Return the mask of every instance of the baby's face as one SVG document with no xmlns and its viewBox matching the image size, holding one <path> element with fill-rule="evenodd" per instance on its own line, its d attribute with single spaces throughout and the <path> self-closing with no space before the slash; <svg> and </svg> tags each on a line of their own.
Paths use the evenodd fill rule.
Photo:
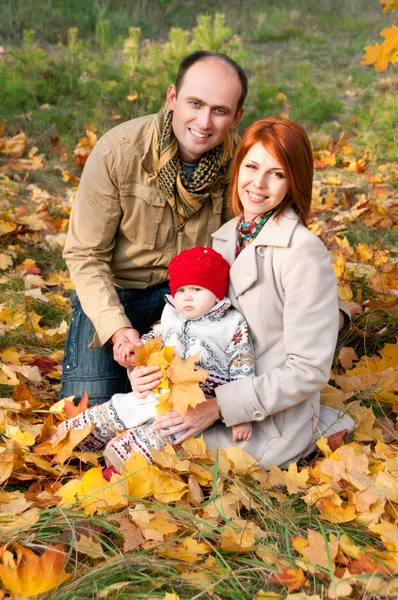
<svg viewBox="0 0 398 600">
<path fill-rule="evenodd" d="M 212 308 L 220 300 L 210 291 L 200 286 L 188 285 L 177 289 L 174 296 L 175 307 L 178 312 L 190 320 L 196 319 L 202 316 Z"/>
</svg>

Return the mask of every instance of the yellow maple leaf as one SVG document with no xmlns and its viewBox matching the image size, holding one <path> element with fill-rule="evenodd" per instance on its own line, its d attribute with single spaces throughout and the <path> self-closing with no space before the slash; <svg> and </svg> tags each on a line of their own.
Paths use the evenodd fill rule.
<svg viewBox="0 0 398 600">
<path fill-rule="evenodd" d="M 206 381 L 208 372 L 203 369 L 195 369 L 195 364 L 199 356 L 197 355 L 190 357 L 184 362 L 178 354 L 173 359 L 168 370 L 168 375 L 169 379 L 172 384 L 172 389 L 169 400 L 173 405 L 175 410 L 184 416 L 189 406 L 193 408 L 199 404 L 206 401 L 204 394 L 198 384 Z"/>
<path fill-rule="evenodd" d="M 158 386 L 152 389 L 156 393 L 161 393 L 162 390 L 170 390 L 170 384 L 168 376 L 168 369 L 172 361 L 174 353 L 174 347 L 165 346 L 158 352 L 152 352 L 149 357 L 147 362 L 147 366 L 159 366 L 162 374 L 162 378 Z"/>
<path fill-rule="evenodd" d="M 113 474 L 109 482 L 102 476 L 102 468 L 96 467 L 87 471 L 84 475 L 81 481 L 73 480 L 69 482 L 59 490 L 57 491 L 57 495 L 61 496 L 63 500 L 62 504 L 73 498 L 72 502 L 75 502 L 76 496 L 86 514 L 92 515 L 95 513 L 106 513 L 117 509 L 127 505 L 127 486 L 125 478 L 117 474 Z M 67 486 L 69 487 L 63 490 Z"/>
<path fill-rule="evenodd" d="M 338 545 L 339 549 L 343 552 L 348 556 L 356 560 L 360 559 L 364 555 L 364 551 L 354 543 L 351 540 L 347 535 L 343 533 L 340 538 Z"/>
<path fill-rule="evenodd" d="M 159 394 L 158 401 L 155 408 L 156 412 L 158 416 L 162 416 L 166 414 L 174 409 L 173 403 L 170 400 L 171 393 L 169 392 L 167 393 L 163 393 Z M 154 391 L 160 387 L 159 385 Z"/>
<path fill-rule="evenodd" d="M 346 303 L 352 301 L 353 297 L 353 292 L 349 284 L 340 285 L 342 284 L 340 284 L 336 287 L 338 287 L 338 295 L 341 300 Z"/>
<path fill-rule="evenodd" d="M 183 456 L 188 458 L 192 458 L 196 460 L 206 460 L 207 456 L 206 451 L 206 446 L 203 435 L 199 437 L 195 438 L 189 438 L 182 443 L 183 452 Z"/>
<path fill-rule="evenodd" d="M 185 473 L 189 473 L 191 464 L 188 460 L 182 460 L 177 454 L 175 449 L 172 444 L 166 441 L 166 446 L 161 450 L 151 449 L 151 453 L 153 458 L 157 464 L 164 468 L 171 468 L 178 472 Z"/>
<path fill-rule="evenodd" d="M 365 65 L 369 65 L 375 63 L 375 69 L 379 72 L 384 72 L 387 68 L 389 62 L 394 63 L 398 61 L 398 52 L 396 48 L 392 50 L 388 50 L 389 44 L 385 45 L 385 41 L 382 44 L 378 43 L 365 47 L 366 54 L 361 58 L 360 64 Z"/>
<path fill-rule="evenodd" d="M 386 39 L 383 44 L 386 53 L 398 53 L 398 28 L 396 25 L 392 25 L 392 27 L 388 28 L 384 28 L 379 34 Z M 396 60 L 392 61 L 390 62 L 397 62 Z"/>
<path fill-rule="evenodd" d="M 151 468 L 151 474 L 153 489 L 153 495 L 155 499 L 166 504 L 180 500 L 185 495 L 188 490 L 188 486 L 179 476 L 174 473 L 165 473 L 153 465 Z"/>
<path fill-rule="evenodd" d="M 70 577 L 64 570 L 67 557 L 61 544 L 47 549 L 40 557 L 30 550 L 18 544 L 15 544 L 17 555 L 16 563 L 12 566 L 3 564 L 0 564 L 0 574 L 4 587 L 9 591 L 14 594 L 25 597 L 35 596 L 49 591 L 53 589 Z"/>
<path fill-rule="evenodd" d="M 398 0 L 379 0 L 380 3 L 385 5 L 383 9 L 383 13 L 387 13 L 391 10 L 398 10 Z"/>
<path fill-rule="evenodd" d="M 239 475 L 243 475 L 248 473 L 258 466 L 258 461 L 240 447 L 236 446 L 237 447 L 232 447 L 226 448 L 226 452 L 228 457 L 232 464 L 231 469 L 235 474 Z"/>
<path fill-rule="evenodd" d="M 4 220 L 0 220 L 0 235 L 4 235 L 16 230 L 17 227 L 16 224 Z"/>
<path fill-rule="evenodd" d="M 224 528 L 219 541 L 221 549 L 225 551 L 236 552 L 248 552 L 254 549 L 255 545 L 254 528 L 254 524 L 251 522 L 247 522 L 246 527 L 239 531 L 235 531 L 231 526 L 227 525 Z"/>
<path fill-rule="evenodd" d="M 124 464 L 125 469 L 122 474 L 124 476 L 128 476 L 127 482 L 129 498 L 144 498 L 150 496 L 154 490 L 153 486 L 151 468 L 146 459 L 140 454 L 133 451 L 129 459 Z"/>
<path fill-rule="evenodd" d="M 345 508 L 341 505 L 337 505 L 328 498 L 320 499 L 316 504 L 317 509 L 321 512 L 322 518 L 332 523 L 344 523 L 352 521 L 356 518 L 357 512 L 353 504 L 348 504 Z"/>
<path fill-rule="evenodd" d="M 22 431 L 18 426 L 7 425 L 5 434 L 8 438 L 16 441 L 22 448 L 26 448 L 30 446 L 34 445 L 36 436 L 32 433 L 28 431 Z"/>
<path fill-rule="evenodd" d="M 180 543 L 166 548 L 163 554 L 171 558 L 190 563 L 195 563 L 202 559 L 202 557 L 210 552 L 209 548 L 204 542 L 199 542 L 193 538 L 186 538 Z"/>
</svg>

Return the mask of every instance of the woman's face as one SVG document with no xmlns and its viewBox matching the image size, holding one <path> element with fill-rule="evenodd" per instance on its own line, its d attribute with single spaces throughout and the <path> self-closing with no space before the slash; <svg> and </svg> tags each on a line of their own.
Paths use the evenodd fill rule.
<svg viewBox="0 0 398 600">
<path fill-rule="evenodd" d="M 243 214 L 245 221 L 250 221 L 255 217 L 264 213 L 278 206 L 283 200 L 288 191 L 289 187 L 284 170 L 280 163 L 258 142 L 251 147 L 241 164 L 238 176 L 238 194 L 243 207 Z"/>
</svg>

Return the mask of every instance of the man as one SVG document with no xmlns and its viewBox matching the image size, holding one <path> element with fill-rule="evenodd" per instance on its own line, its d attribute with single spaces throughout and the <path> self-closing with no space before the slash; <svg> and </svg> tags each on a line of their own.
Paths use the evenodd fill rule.
<svg viewBox="0 0 398 600">
<path fill-rule="evenodd" d="M 224 222 L 230 218 L 227 197 L 230 165 L 238 140 L 235 128 L 243 114 L 242 106 L 247 93 L 247 77 L 241 68 L 227 56 L 198 50 L 181 61 L 176 81 L 167 91 L 167 103 L 158 114 L 140 118 L 122 124 L 107 132 L 96 145 L 87 162 L 73 207 L 64 255 L 77 292 L 72 299 L 73 313 L 67 341 L 63 369 L 61 396 L 75 395 L 78 400 L 87 389 L 91 404 L 104 402 L 116 393 L 130 390 L 125 368 L 133 363 L 122 360 L 119 350 L 126 342 L 141 345 L 140 338 L 160 316 L 164 303 L 164 296 L 169 290 L 167 283 L 167 266 L 171 259 L 182 250 L 198 245 L 206 246 L 211 243 L 210 235 Z"/>
</svg>

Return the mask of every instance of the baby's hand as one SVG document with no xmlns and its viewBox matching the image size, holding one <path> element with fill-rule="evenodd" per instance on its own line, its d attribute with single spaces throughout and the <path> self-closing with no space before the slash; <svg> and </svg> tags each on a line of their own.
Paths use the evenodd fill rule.
<svg viewBox="0 0 398 600">
<path fill-rule="evenodd" d="M 128 373 L 133 392 L 136 398 L 146 398 L 151 390 L 159 384 L 162 378 L 162 372 L 159 366 L 152 366 L 148 367 L 136 367 Z"/>
<path fill-rule="evenodd" d="M 232 426 L 232 442 L 243 441 L 247 441 L 251 439 L 252 433 L 252 426 L 250 422 L 241 424 Z"/>
<path fill-rule="evenodd" d="M 126 343 L 127 344 L 121 345 L 119 350 L 121 358 L 124 360 L 122 361 L 127 361 L 134 353 L 135 348 L 134 344 L 130 344 Z"/>
</svg>

